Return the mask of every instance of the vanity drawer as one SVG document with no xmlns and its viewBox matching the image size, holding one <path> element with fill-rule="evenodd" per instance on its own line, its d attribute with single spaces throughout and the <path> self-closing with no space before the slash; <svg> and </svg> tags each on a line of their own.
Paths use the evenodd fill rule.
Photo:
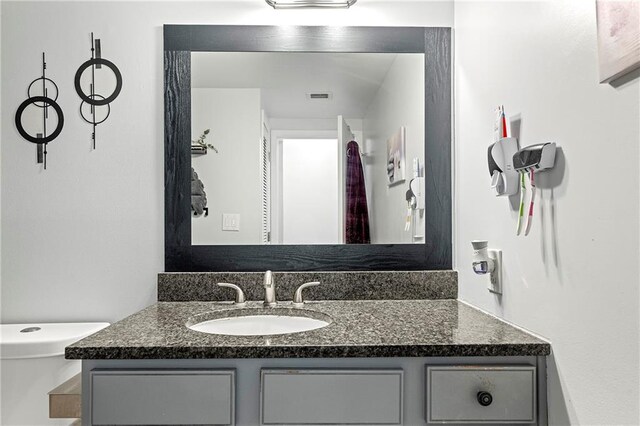
<svg viewBox="0 0 640 426">
<path fill-rule="evenodd" d="M 426 366 L 426 403 L 425 412 L 427 424 L 457 423 L 461 424 L 472 423 L 499 424 L 536 424 L 537 403 L 536 392 L 536 367 L 532 366 Z M 484 405 L 479 401 L 484 396 Z"/>
<path fill-rule="evenodd" d="M 272 370 L 262 369 L 261 374 L 261 425 L 268 425 L 333 425 L 337 424 L 382 425 L 402 425 L 403 391 L 403 370 L 397 370 Z"/>
<path fill-rule="evenodd" d="M 90 416 L 92 425 L 158 425 L 181 424 L 233 425 L 235 415 L 235 370 L 92 370 L 90 374 Z"/>
</svg>

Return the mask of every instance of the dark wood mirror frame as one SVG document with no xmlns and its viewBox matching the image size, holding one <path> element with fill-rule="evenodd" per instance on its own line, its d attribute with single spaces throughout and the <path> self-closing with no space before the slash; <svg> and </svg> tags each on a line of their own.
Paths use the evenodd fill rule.
<svg viewBox="0 0 640 426">
<path fill-rule="evenodd" d="M 263 271 L 269 269 L 278 271 L 387 270 L 439 270 L 452 268 L 452 180 L 451 149 L 452 131 L 451 28 L 389 27 L 332 27 L 310 26 L 287 27 L 269 26 L 164 25 L 165 180 L 165 268 L 166 272 L 231 271 Z M 190 191 L 191 165 L 191 54 L 195 51 L 231 52 L 341 52 L 364 53 L 423 53 L 425 57 L 425 232 L 426 238 L 423 244 L 318 245 L 223 245 L 200 246 L 191 244 L 191 222 Z"/>
</svg>

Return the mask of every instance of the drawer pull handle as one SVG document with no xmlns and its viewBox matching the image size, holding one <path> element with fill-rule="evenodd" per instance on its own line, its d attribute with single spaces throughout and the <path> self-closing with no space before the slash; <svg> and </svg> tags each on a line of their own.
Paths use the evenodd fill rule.
<svg viewBox="0 0 640 426">
<path fill-rule="evenodd" d="M 481 391 L 477 393 L 477 399 L 480 404 L 480 405 L 485 406 L 485 407 L 490 405 L 491 404 L 493 400 L 492 395 L 488 392 L 485 391 Z"/>
</svg>

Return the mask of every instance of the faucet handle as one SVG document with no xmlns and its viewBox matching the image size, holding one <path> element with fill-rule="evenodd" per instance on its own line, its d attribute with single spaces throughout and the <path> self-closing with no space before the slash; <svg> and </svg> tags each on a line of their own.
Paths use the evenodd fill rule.
<svg viewBox="0 0 640 426">
<path fill-rule="evenodd" d="M 316 281 L 312 282 L 308 282 L 301 285 L 298 288 L 295 292 L 293 299 L 293 305 L 296 306 L 301 306 L 305 303 L 304 302 L 302 295 L 302 290 L 308 287 L 320 285 L 320 281 Z"/>
<path fill-rule="evenodd" d="M 268 287 L 272 286 L 274 281 L 273 278 L 273 274 L 271 270 L 267 270 L 265 273 L 263 282 L 265 288 Z"/>
<path fill-rule="evenodd" d="M 245 305 L 246 304 L 245 297 L 243 290 L 238 286 L 234 284 L 221 282 L 216 284 L 220 287 L 226 287 L 234 289 L 236 292 L 235 305 L 239 307 L 241 307 Z"/>
</svg>

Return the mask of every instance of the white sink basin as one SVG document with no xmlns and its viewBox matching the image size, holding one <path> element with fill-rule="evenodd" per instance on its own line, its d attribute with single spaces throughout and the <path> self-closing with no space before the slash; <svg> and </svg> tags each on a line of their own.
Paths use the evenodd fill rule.
<svg viewBox="0 0 640 426">
<path fill-rule="evenodd" d="M 272 314 L 265 314 L 253 315 L 246 313 L 245 315 L 237 316 L 227 316 L 198 322 L 187 326 L 192 330 L 204 333 L 239 336 L 257 336 L 298 333 L 318 329 L 329 325 L 329 321 L 303 316 L 297 316 L 293 314 L 282 315 Z"/>
</svg>

